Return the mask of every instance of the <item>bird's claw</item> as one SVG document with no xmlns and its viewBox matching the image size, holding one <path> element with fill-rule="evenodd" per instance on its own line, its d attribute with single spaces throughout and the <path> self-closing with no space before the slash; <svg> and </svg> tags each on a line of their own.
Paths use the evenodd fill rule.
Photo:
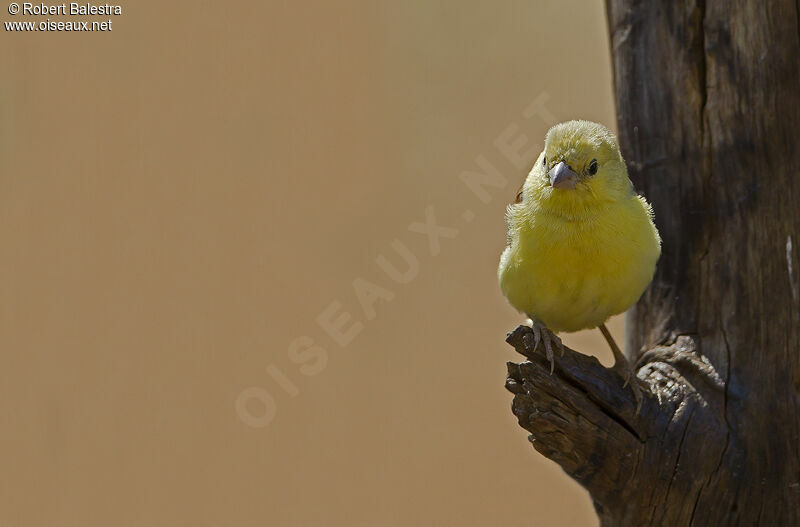
<svg viewBox="0 0 800 527">
<path fill-rule="evenodd" d="M 561 339 L 542 323 L 532 318 L 531 328 L 534 342 L 530 349 L 535 351 L 539 344 L 543 344 L 546 357 L 550 363 L 550 373 L 554 373 L 554 356 L 553 349 L 554 345 L 559 350 L 562 357 L 564 353 L 564 347 Z"/>
<path fill-rule="evenodd" d="M 641 408 L 644 394 L 649 392 L 650 386 L 644 381 L 638 378 L 633 369 L 626 364 L 615 364 L 614 368 L 617 372 L 624 380 L 623 388 L 630 386 L 630 388 L 633 393 L 636 403 L 636 413 L 638 414 Z"/>
</svg>

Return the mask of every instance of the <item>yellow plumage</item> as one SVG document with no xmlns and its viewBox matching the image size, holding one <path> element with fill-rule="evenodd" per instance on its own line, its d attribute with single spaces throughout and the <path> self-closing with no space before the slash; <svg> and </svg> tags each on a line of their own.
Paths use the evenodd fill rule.
<svg viewBox="0 0 800 527">
<path fill-rule="evenodd" d="M 610 316 L 623 312 L 636 302 L 652 279 L 656 263 L 660 255 L 660 237 L 652 219 L 652 209 L 645 199 L 635 194 L 614 135 L 604 126 L 586 121 L 571 121 L 554 126 L 546 136 L 545 147 L 523 185 L 521 199 L 507 209 L 508 245 L 502 255 L 498 272 L 501 290 L 514 308 L 545 325 L 553 332 L 572 332 L 602 325 Z"/>
</svg>

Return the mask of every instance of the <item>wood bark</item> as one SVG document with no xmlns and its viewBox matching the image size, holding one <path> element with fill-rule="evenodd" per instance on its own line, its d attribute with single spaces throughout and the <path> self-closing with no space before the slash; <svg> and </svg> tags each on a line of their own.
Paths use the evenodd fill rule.
<svg viewBox="0 0 800 527">
<path fill-rule="evenodd" d="M 537 450 L 557 463 L 590 492 L 603 526 L 655 526 L 800 525 L 800 176 L 800 3 L 793 0 L 675 1 L 607 0 L 620 142 L 634 185 L 653 205 L 664 249 L 652 285 L 628 315 L 626 349 L 650 391 L 637 415 L 634 397 L 618 376 L 591 358 L 571 350 L 557 358 L 554 375 L 539 351 L 530 351 L 529 329 L 520 326 L 507 339 L 528 361 L 509 365 L 508 388 L 514 395 L 513 410 Z"/>
</svg>

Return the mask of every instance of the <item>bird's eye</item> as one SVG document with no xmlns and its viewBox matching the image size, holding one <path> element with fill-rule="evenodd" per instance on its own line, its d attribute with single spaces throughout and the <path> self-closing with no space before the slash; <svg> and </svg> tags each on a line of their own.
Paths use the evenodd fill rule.
<svg viewBox="0 0 800 527">
<path fill-rule="evenodd" d="M 545 155 L 543 158 L 543 166 L 546 166 L 547 164 L 547 159 Z"/>
<path fill-rule="evenodd" d="M 597 174 L 596 173 L 598 169 L 598 164 L 596 159 L 593 159 L 590 163 L 588 169 L 588 173 L 591 175 Z"/>
</svg>

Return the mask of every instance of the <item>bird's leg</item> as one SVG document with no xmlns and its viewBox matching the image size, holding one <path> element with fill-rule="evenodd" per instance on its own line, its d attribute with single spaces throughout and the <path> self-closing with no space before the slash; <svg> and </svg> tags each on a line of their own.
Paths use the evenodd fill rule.
<svg viewBox="0 0 800 527">
<path fill-rule="evenodd" d="M 642 397 L 645 390 L 650 388 L 638 378 L 634 373 L 633 368 L 614 340 L 611 334 L 605 324 L 601 324 L 599 328 L 611 349 L 614 356 L 615 362 L 612 368 L 625 380 L 623 388 L 629 384 L 637 402 L 637 413 L 641 405 Z"/>
<path fill-rule="evenodd" d="M 541 342 L 544 347 L 545 354 L 550 363 L 551 367 L 550 373 L 552 374 L 554 370 L 554 357 L 553 348 L 554 346 L 559 349 L 561 355 L 563 356 L 564 352 L 564 347 L 560 338 L 554 333 L 543 323 L 538 320 L 534 317 L 528 315 L 531 320 L 531 327 L 534 338 L 534 342 L 531 348 L 534 352 L 536 348 Z"/>
</svg>

